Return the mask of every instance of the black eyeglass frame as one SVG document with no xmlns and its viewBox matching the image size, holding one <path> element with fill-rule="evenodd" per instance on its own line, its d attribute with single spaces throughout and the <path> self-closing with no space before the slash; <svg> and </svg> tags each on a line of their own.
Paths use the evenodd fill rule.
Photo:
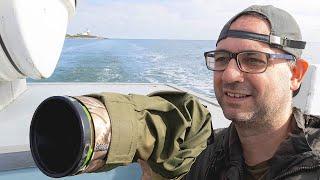
<svg viewBox="0 0 320 180">
<path fill-rule="evenodd" d="M 238 69 L 243 72 L 252 74 L 256 74 L 265 72 L 269 64 L 269 60 L 272 59 L 284 59 L 290 61 L 296 61 L 296 57 L 290 54 L 273 54 L 265 52 L 257 51 L 242 51 L 237 53 L 233 53 L 225 50 L 214 50 L 212 51 L 204 52 L 205 59 L 207 68 L 212 71 L 224 71 L 225 69 L 225 68 L 222 70 L 214 70 L 208 66 L 208 54 L 218 52 L 223 52 L 228 54 L 229 55 L 228 57 L 230 58 L 228 63 L 232 60 L 230 59 L 235 59 L 237 64 Z M 267 59 L 266 67 L 265 67 L 263 71 L 254 72 L 246 71 L 241 68 L 240 62 L 238 59 L 238 55 L 244 53 L 262 53 L 266 55 Z"/>
</svg>

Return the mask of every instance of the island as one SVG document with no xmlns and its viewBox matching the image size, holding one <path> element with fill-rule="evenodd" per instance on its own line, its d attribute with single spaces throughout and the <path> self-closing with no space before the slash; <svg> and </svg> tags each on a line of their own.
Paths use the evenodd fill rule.
<svg viewBox="0 0 320 180">
<path fill-rule="evenodd" d="M 66 34 L 66 36 L 64 36 L 68 39 L 107 39 L 107 38 L 100 36 L 92 35 L 88 29 L 87 31 L 86 31 L 82 33 L 78 33 L 73 35 L 71 34 Z"/>
</svg>

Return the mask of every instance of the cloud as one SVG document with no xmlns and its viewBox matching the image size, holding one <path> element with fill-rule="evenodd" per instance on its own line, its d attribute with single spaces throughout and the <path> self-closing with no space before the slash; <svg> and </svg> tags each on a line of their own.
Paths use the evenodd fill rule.
<svg viewBox="0 0 320 180">
<path fill-rule="evenodd" d="M 299 0 L 260 0 L 248 1 L 226 0 L 222 1 L 204 0 L 139 0 L 135 1 L 125 0 L 119 0 L 115 1 L 109 0 L 78 0 L 77 14 L 71 21 L 68 32 L 73 33 L 90 29 L 92 33 L 114 38 L 151 38 L 174 39 L 216 39 L 222 27 L 228 19 L 238 12 L 252 4 L 272 4 L 288 11 L 294 16 L 301 27 L 304 39 L 311 41 L 315 41 L 320 42 L 320 35 L 319 31 L 320 27 L 320 1 L 308 1 L 308 3 L 303 3 Z"/>
</svg>

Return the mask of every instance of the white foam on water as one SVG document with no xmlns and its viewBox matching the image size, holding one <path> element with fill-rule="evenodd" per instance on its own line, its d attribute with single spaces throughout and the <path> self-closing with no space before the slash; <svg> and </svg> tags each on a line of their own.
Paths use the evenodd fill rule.
<svg viewBox="0 0 320 180">
<path fill-rule="evenodd" d="M 144 47 L 140 46 L 135 43 L 131 43 L 129 44 L 132 49 L 132 50 L 137 51 L 141 51 L 147 49 Z"/>
<path fill-rule="evenodd" d="M 166 58 L 166 56 L 162 54 L 158 54 L 155 53 L 151 54 L 145 55 L 150 58 L 150 60 L 149 58 L 150 62 L 157 62 L 158 61 Z"/>
<path fill-rule="evenodd" d="M 198 91 L 196 92 L 201 92 L 207 95 L 212 96 L 213 96 L 213 84 L 212 79 L 211 77 L 207 77 L 199 76 L 200 75 L 195 72 L 190 71 L 193 68 L 186 68 L 190 70 L 188 70 L 187 71 L 185 67 L 172 67 L 158 68 L 154 67 L 147 70 L 143 73 L 142 74 L 148 81 L 153 82 L 159 82 L 158 78 L 159 79 L 164 80 L 164 82 L 171 83 L 190 89 Z"/>
</svg>

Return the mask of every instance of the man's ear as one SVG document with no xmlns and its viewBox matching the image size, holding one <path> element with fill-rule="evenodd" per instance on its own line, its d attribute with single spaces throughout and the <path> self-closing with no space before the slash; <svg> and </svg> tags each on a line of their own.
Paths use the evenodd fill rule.
<svg viewBox="0 0 320 180">
<path fill-rule="evenodd" d="M 297 59 L 295 67 L 294 65 L 292 69 L 291 86 L 291 90 L 293 91 L 297 90 L 300 86 L 302 82 L 302 80 L 305 74 L 306 73 L 309 66 L 308 62 L 306 60 L 302 59 Z"/>
</svg>

